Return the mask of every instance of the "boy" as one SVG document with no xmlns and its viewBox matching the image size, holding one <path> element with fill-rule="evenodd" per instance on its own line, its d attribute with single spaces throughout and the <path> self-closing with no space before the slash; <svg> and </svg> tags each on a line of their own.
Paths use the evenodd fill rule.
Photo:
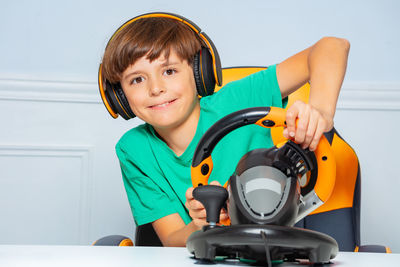
<svg viewBox="0 0 400 267">
<path fill-rule="evenodd" d="M 218 93 L 199 99 L 193 75 L 193 58 L 203 45 L 192 29 L 178 20 L 164 17 L 140 18 L 117 31 L 107 46 L 103 59 L 101 72 L 104 78 L 112 83 L 120 83 L 133 113 L 146 123 L 127 132 L 116 145 L 116 151 L 120 162 L 124 182 L 136 224 L 141 225 L 151 222 L 164 246 L 184 246 L 189 235 L 206 224 L 204 206 L 193 198 L 190 173 L 191 160 L 196 146 L 201 137 L 210 126 L 225 115 L 244 108 L 259 106 L 275 106 L 282 107 L 287 96 L 309 80 L 311 86 L 309 104 L 297 101 L 288 110 L 286 115 L 287 127 L 284 131 L 284 136 L 293 139 L 304 148 L 315 149 L 322 134 L 332 128 L 337 99 L 345 72 L 350 44 L 346 40 L 332 37 L 323 38 L 313 45 L 277 65 L 225 86 Z M 220 142 L 213 152 L 213 160 L 216 167 L 210 178 L 212 184 L 224 184 L 233 172 L 240 157 L 251 149 L 273 146 L 269 130 L 255 126 L 246 126 L 231 133 Z M 228 218 L 226 211 L 221 211 L 220 220 Z"/>
</svg>

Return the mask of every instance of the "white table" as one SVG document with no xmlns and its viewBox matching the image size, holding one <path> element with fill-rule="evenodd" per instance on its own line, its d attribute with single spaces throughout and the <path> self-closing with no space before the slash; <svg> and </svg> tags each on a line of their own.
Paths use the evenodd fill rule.
<svg viewBox="0 0 400 267">
<path fill-rule="evenodd" d="M 35 246 L 13 245 L 0 245 L 0 267 L 53 267 L 64 266 L 73 267 L 94 266 L 98 267 L 103 266 L 172 266 L 176 267 L 199 266 L 251 266 L 238 261 L 231 261 L 217 262 L 213 265 L 207 264 L 199 264 L 185 248 L 138 247 L 111 247 L 89 246 Z M 341 252 L 332 260 L 333 264 L 326 265 L 330 267 L 337 266 L 350 267 L 369 267 L 400 266 L 400 254 L 360 253 Z M 277 266 L 299 266 L 299 264 L 291 264 L 285 263 Z"/>
</svg>

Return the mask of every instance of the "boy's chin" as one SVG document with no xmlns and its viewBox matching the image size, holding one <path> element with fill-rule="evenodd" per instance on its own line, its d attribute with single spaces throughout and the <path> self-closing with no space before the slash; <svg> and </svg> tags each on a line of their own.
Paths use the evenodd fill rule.
<svg viewBox="0 0 400 267">
<path fill-rule="evenodd" d="M 164 118 L 160 118 L 156 120 L 152 120 L 152 121 L 148 123 L 152 125 L 154 129 L 156 129 L 164 131 L 169 131 L 178 129 L 184 122 L 185 120 L 182 118 L 170 118 L 173 116 L 165 116 Z"/>
<path fill-rule="evenodd" d="M 162 123 L 158 122 L 149 123 L 153 126 L 153 128 L 161 130 L 171 130 L 176 128 L 179 124 L 180 123 L 164 121 Z"/>
</svg>

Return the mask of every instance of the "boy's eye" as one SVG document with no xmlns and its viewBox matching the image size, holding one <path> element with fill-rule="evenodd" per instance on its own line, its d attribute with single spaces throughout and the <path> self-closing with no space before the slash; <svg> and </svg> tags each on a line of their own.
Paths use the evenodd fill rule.
<svg viewBox="0 0 400 267">
<path fill-rule="evenodd" d="M 142 82 L 143 81 L 143 77 L 138 77 L 134 78 L 131 82 L 131 84 L 138 84 Z"/>
<path fill-rule="evenodd" d="M 176 71 L 175 69 L 168 69 L 164 71 L 164 74 L 168 75 L 168 76 L 173 74 L 177 72 Z"/>
</svg>

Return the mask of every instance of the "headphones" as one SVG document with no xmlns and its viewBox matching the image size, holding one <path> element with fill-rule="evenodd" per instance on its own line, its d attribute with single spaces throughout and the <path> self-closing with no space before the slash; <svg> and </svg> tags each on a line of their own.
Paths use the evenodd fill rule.
<svg viewBox="0 0 400 267">
<path fill-rule="evenodd" d="M 215 85 L 222 86 L 222 74 L 220 58 L 216 49 L 212 41 L 199 27 L 189 20 L 181 16 L 170 13 L 157 12 L 155 13 L 149 13 L 138 16 L 128 21 L 118 28 L 118 30 L 113 34 L 108 43 L 109 43 L 120 30 L 132 23 L 140 19 L 145 18 L 163 17 L 181 21 L 192 29 L 200 38 L 206 46 L 202 46 L 201 50 L 194 56 L 193 67 L 194 77 L 198 94 L 201 97 L 213 94 Z M 119 114 L 126 120 L 136 117 L 131 109 L 128 101 L 124 93 L 120 83 L 112 83 L 102 77 L 102 63 L 99 67 L 98 79 L 99 88 L 102 100 L 107 110 L 113 118 L 117 118 Z"/>
</svg>

